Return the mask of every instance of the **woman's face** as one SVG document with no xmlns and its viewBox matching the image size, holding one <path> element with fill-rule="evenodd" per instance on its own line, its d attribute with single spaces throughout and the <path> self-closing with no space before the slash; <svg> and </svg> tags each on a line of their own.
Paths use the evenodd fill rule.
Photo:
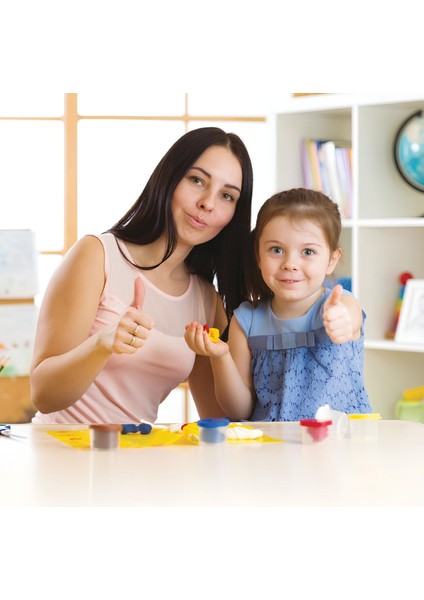
<svg viewBox="0 0 424 600">
<path fill-rule="evenodd" d="M 179 242 L 192 246 L 204 243 L 215 237 L 232 219 L 240 196 L 242 184 L 242 170 L 239 161 L 229 149 L 219 146 L 210 146 L 196 161 L 176 187 L 172 200 L 172 211 L 178 233 Z"/>
</svg>

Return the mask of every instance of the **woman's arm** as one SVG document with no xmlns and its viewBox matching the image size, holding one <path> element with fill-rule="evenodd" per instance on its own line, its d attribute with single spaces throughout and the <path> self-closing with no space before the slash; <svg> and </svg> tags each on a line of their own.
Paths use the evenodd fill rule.
<svg viewBox="0 0 424 600">
<path fill-rule="evenodd" d="M 52 278 L 46 291 L 40 311 L 38 319 L 31 374 L 31 394 L 34 405 L 44 414 L 67 408 L 79 399 L 103 368 L 113 352 L 122 353 L 133 353 L 143 344 L 149 328 L 144 315 L 134 306 L 128 307 L 117 320 L 90 337 L 89 333 L 95 318 L 105 281 L 104 268 L 104 251 L 101 242 L 93 236 L 88 236 L 81 239 L 69 252 Z M 131 335 L 136 322 L 144 325 L 138 333 L 136 345 L 130 347 Z M 138 302 L 139 290 L 135 295 L 135 302 Z"/>
<path fill-rule="evenodd" d="M 197 355 L 195 361 L 194 367 L 188 378 L 189 386 L 194 401 L 200 418 L 216 418 L 226 416 L 226 414 L 218 403 L 215 395 L 213 375 L 209 357 Z"/>
</svg>

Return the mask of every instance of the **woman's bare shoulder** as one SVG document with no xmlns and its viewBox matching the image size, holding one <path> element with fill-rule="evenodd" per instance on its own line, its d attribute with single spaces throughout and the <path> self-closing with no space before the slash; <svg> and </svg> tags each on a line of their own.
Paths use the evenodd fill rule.
<svg viewBox="0 0 424 600">
<path fill-rule="evenodd" d="M 50 280 L 49 289 L 65 289 L 72 294 L 75 284 L 86 287 L 87 290 L 92 289 L 102 289 L 104 284 L 104 250 L 101 241 L 94 236 L 88 235 L 79 239 L 68 251 L 59 267 L 55 272 Z"/>
<path fill-rule="evenodd" d="M 99 237 L 94 235 L 85 235 L 78 240 L 70 249 L 67 254 L 69 256 L 83 256 L 88 254 L 91 256 L 100 255 L 104 254 L 103 245 Z"/>
</svg>

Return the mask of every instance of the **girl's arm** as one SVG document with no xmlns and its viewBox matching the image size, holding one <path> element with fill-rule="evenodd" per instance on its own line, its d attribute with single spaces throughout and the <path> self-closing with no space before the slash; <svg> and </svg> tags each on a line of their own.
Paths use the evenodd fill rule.
<svg viewBox="0 0 424 600">
<path fill-rule="evenodd" d="M 360 338 L 363 320 L 362 311 L 358 301 L 352 296 L 347 294 L 343 294 L 343 289 L 341 285 L 336 285 L 331 294 L 326 301 L 323 308 L 323 320 L 326 331 L 331 340 L 335 343 L 343 343 L 356 340 Z"/>
<path fill-rule="evenodd" d="M 189 387 L 198 412 L 201 418 L 212 418 L 225 416 L 225 413 L 217 401 L 214 388 L 214 379 L 211 364 L 207 354 L 197 352 L 198 349 L 195 343 L 195 326 L 199 326 L 199 331 L 203 333 L 203 326 L 194 322 L 186 327 L 185 339 L 189 346 L 196 354 L 194 367 L 188 378 Z M 213 327 L 217 328 L 221 333 L 227 327 L 227 318 L 223 306 L 221 297 L 216 293 L 217 298 L 215 316 Z M 203 351 L 201 346 L 200 351 Z"/>
<path fill-rule="evenodd" d="M 220 340 L 216 343 L 211 341 L 208 335 L 203 329 L 202 325 L 194 322 L 186 327 L 185 339 L 190 348 L 197 353 L 196 362 L 201 358 L 209 357 L 213 375 L 213 379 L 208 380 L 209 391 L 214 390 L 214 395 L 225 415 L 235 420 L 248 419 L 253 410 L 254 402 L 254 396 L 250 374 L 250 363 L 251 357 L 246 338 L 238 323 L 237 319 L 233 318 L 230 325 L 228 345 Z"/>
<path fill-rule="evenodd" d="M 69 252 L 52 278 L 46 291 L 40 311 L 38 319 L 31 374 L 31 397 L 34 404 L 42 413 L 49 413 L 67 408 L 80 398 L 105 365 L 112 353 L 134 353 L 144 342 L 152 325 L 150 319 L 140 311 L 142 299 L 139 285 L 135 284 L 134 306 L 129 307 L 113 322 L 91 336 L 89 334 L 96 315 L 104 284 L 104 251 L 101 242 L 93 236 L 88 236 L 81 239 Z M 137 339 L 133 346 L 128 345 L 137 322 L 142 325 L 137 333 Z"/>
<path fill-rule="evenodd" d="M 219 403 L 231 419 L 236 420 L 249 419 L 253 411 L 256 397 L 253 386 L 253 381 L 251 375 L 251 352 L 247 342 L 247 338 L 234 315 L 230 324 L 228 345 L 230 352 L 218 358 L 211 357 L 212 368 L 214 375 L 216 395 Z"/>
</svg>

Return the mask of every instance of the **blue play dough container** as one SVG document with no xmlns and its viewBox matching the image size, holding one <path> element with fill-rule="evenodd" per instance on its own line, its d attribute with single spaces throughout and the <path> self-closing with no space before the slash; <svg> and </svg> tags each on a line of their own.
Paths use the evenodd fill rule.
<svg viewBox="0 0 424 600">
<path fill-rule="evenodd" d="M 216 419 L 210 418 L 212 419 L 202 419 L 196 422 L 199 428 L 199 438 L 201 444 L 218 444 L 226 442 L 227 436 L 227 428 L 230 421 L 225 418 Z"/>
</svg>

